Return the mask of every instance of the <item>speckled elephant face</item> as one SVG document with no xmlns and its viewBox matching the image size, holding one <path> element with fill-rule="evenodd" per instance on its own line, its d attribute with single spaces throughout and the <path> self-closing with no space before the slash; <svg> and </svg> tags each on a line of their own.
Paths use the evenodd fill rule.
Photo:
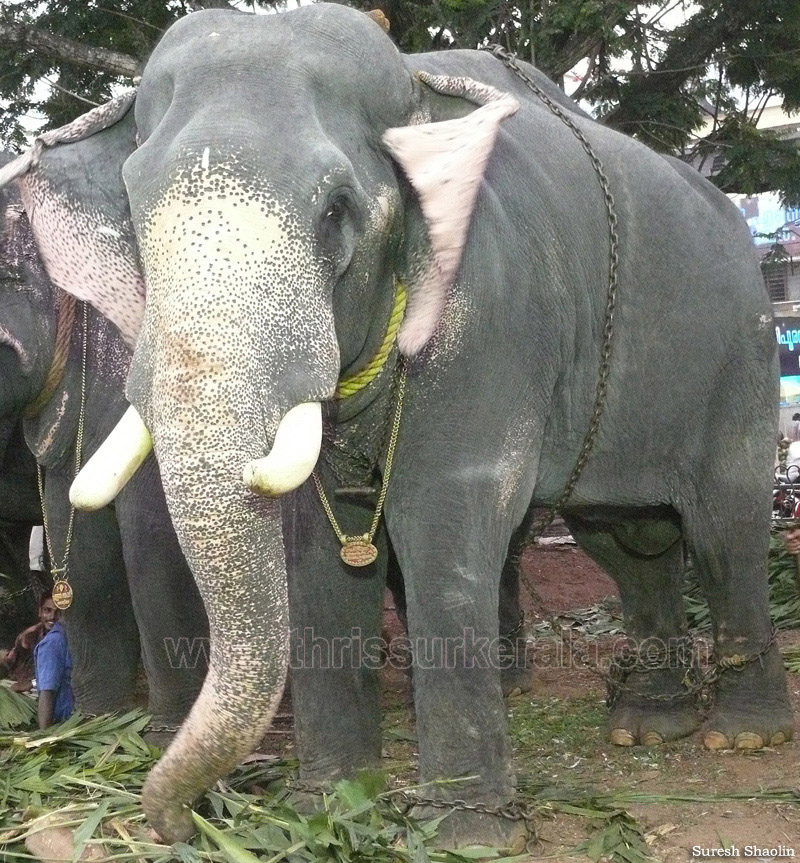
<svg viewBox="0 0 800 863">
<path fill-rule="evenodd" d="M 233 155 L 211 156 L 209 147 L 196 155 L 186 154 L 183 164 L 154 202 L 134 211 L 148 292 L 144 327 L 136 359 L 145 365 L 143 388 L 135 393 L 148 425 L 183 435 L 185 422 L 194 422 L 181 406 L 211 403 L 219 413 L 213 424 L 224 434 L 235 436 L 240 429 L 273 427 L 291 404 L 331 397 L 338 373 L 339 359 L 331 307 L 329 265 L 315 249 L 307 224 L 288 199 L 279 197 L 265 182 L 242 173 Z M 227 397 L 220 391 L 230 387 L 247 389 L 253 394 L 248 403 Z M 286 381 L 285 389 L 277 394 L 273 391 L 278 381 Z M 159 398 L 141 397 L 151 387 Z"/>
</svg>

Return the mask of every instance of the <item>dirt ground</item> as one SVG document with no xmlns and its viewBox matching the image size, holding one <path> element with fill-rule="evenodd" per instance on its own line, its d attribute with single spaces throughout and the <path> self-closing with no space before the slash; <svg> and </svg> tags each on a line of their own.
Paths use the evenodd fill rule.
<svg viewBox="0 0 800 863">
<path fill-rule="evenodd" d="M 703 748 L 700 734 L 657 749 L 615 747 L 604 740 L 601 726 L 587 729 L 592 736 L 580 754 L 558 751 L 556 740 L 541 761 L 559 764 L 552 772 L 552 779 L 566 782 L 565 772 L 570 771 L 573 784 L 584 784 L 600 790 L 620 789 L 655 795 L 700 793 L 704 795 L 756 792 L 766 789 L 798 789 L 800 777 L 800 746 L 795 741 L 755 754 L 732 752 L 709 752 Z M 625 803 L 626 807 L 646 829 L 654 858 L 667 863 L 703 858 L 691 854 L 693 847 L 739 850 L 743 859 L 748 845 L 764 849 L 782 849 L 786 859 L 800 854 L 800 796 L 795 803 L 763 802 L 755 797 L 738 801 Z M 525 559 L 525 573 L 551 613 L 592 605 L 607 597 L 617 595 L 613 582 L 573 545 L 530 548 Z M 532 699 L 556 698 L 575 704 L 604 697 L 603 682 L 585 670 L 557 668 L 533 671 Z M 543 855 L 562 860 L 587 860 L 581 856 L 565 856 L 570 842 L 579 841 L 586 824 L 567 824 L 563 816 L 543 826 Z M 796 715 L 800 716 L 800 675 L 788 675 Z M 800 630 L 780 634 L 780 647 L 800 644 Z M 516 757 L 524 760 L 527 753 L 517 744 Z M 772 860 L 772 856 L 750 856 L 754 859 Z M 512 700 L 511 711 L 522 698 Z"/>
<path fill-rule="evenodd" d="M 674 863 L 711 857 L 715 848 L 719 860 L 725 848 L 744 859 L 770 861 L 800 858 L 800 744 L 792 742 L 753 754 L 705 751 L 699 733 L 679 742 L 652 749 L 615 747 L 605 740 L 604 683 L 593 672 L 556 658 L 556 640 L 538 636 L 543 619 L 574 609 L 590 607 L 616 594 L 614 583 L 572 544 L 530 547 L 523 560 L 525 580 L 534 586 L 538 599 L 525 592 L 526 625 L 536 638 L 531 692 L 508 700 L 517 773 L 522 783 L 562 797 L 572 794 L 581 800 L 612 793 L 643 828 L 652 858 L 660 863 Z M 384 671 L 385 741 L 385 770 L 397 781 L 413 781 L 416 751 L 408 681 L 402 671 Z M 572 850 L 594 832 L 592 819 L 560 812 L 540 819 L 540 842 L 529 859 L 585 863 L 593 858 Z M 271 751 L 291 755 L 291 719 L 288 705 L 270 738 Z M 615 635 L 603 635 L 587 640 L 601 658 L 608 654 Z M 400 632 L 388 594 L 383 622 L 388 635 Z M 788 675 L 796 713 L 800 718 L 800 675 Z M 800 630 L 780 634 L 780 646 L 800 645 Z M 766 800 L 764 791 L 798 791 L 794 799 Z M 777 849 L 784 856 L 762 855 L 754 849 Z M 705 850 L 705 855 L 692 853 L 693 845 Z"/>
</svg>

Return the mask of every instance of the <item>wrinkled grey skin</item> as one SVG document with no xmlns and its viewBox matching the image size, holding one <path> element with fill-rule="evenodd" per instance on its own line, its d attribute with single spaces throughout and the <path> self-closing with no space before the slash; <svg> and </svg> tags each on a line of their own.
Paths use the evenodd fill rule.
<svg viewBox="0 0 800 863">
<path fill-rule="evenodd" d="M 76 513 L 69 559 L 69 578 L 76 594 L 71 608 L 63 614 L 74 664 L 73 681 L 79 711 L 93 713 L 119 710 L 131 706 L 140 658 L 144 663 L 149 689 L 149 708 L 157 725 L 181 723 L 202 685 L 206 666 L 201 662 L 194 668 L 180 668 L 170 644 L 180 647 L 180 639 L 203 638 L 207 633 L 206 617 L 193 580 L 178 546 L 166 508 L 155 459 L 151 459 L 112 505 L 92 514 Z M 41 523 L 34 459 L 21 451 L 20 420 L 41 390 L 53 353 L 59 296 L 42 267 L 27 220 L 13 187 L 0 188 L 0 259 L 8 276 L 0 286 L 0 423 L 18 430 L 10 442 L 0 493 L 9 492 L 0 504 Z M 24 420 L 25 440 L 45 471 L 45 499 L 52 544 L 59 561 L 63 555 L 70 509 L 66 493 L 74 475 L 74 453 L 80 408 L 81 350 L 83 334 L 82 312 L 79 303 L 64 378 L 38 416 Z M 123 392 L 130 356 L 115 327 L 90 307 L 87 388 L 83 452 L 86 460 L 117 422 L 126 406 Z M 0 165 L 10 159 L 3 154 Z"/>
<path fill-rule="evenodd" d="M 37 177 L 62 150 L 63 169 L 98 138 L 125 180 L 104 171 L 105 217 L 130 237 L 128 206 L 147 283 L 146 308 L 126 391 L 152 433 L 172 520 L 210 616 L 211 663 L 204 689 L 178 737 L 148 779 L 143 800 L 149 820 L 166 840 L 184 839 L 193 829 L 185 804 L 229 770 L 255 743 L 276 708 L 290 661 L 302 778 L 323 782 L 379 760 L 378 682 L 363 642 L 378 631 L 384 571 L 391 549 L 405 582 L 410 635 L 415 639 L 466 639 L 456 668 L 420 662 L 414 672 L 421 778 L 478 776 L 449 794 L 490 804 L 506 803 L 515 792 L 499 673 L 483 656 L 482 640 L 497 637 L 499 581 L 510 543 L 535 506 L 554 502 L 571 472 L 591 417 L 600 354 L 608 273 L 608 225 L 595 171 L 571 132 L 494 57 L 459 51 L 403 58 L 373 21 L 342 6 L 320 4 L 259 19 L 215 10 L 191 15 L 169 30 L 144 70 L 133 119 L 44 156 Z M 769 637 L 765 569 L 778 378 L 768 305 L 742 222 L 724 197 L 693 173 L 574 113 L 603 163 L 619 214 L 620 281 L 612 371 L 600 434 L 565 514 L 578 540 L 619 582 L 631 635 L 669 638 L 685 632 L 678 587 L 685 543 L 708 593 L 720 655 L 755 652 Z M 392 401 L 390 367 L 352 400 L 330 403 L 338 378 L 362 368 L 378 349 L 393 301 L 395 275 L 408 285 L 412 304 L 431 250 L 418 199 L 381 142 L 384 131 L 426 118 L 436 121 L 469 114 L 475 104 L 434 93 L 412 74 L 419 69 L 470 77 L 515 95 L 523 107 L 502 126 L 482 183 L 457 277 L 432 340 L 410 363 L 404 411 L 376 563 L 358 574 L 339 562 L 338 545 L 310 482 L 280 501 L 256 497 L 241 482 L 243 464 L 268 452 L 280 417 L 299 402 L 329 402 L 326 447 L 318 469 L 345 533 L 364 533 L 372 509 L 335 493 L 343 466 L 335 443 L 379 459 Z M 764 745 L 792 734 L 781 659 L 773 646 L 760 662 L 722 680 L 706 729 L 732 746 L 746 734 Z M 697 722 L 685 701 L 663 709 L 626 694 L 610 721 L 634 741 L 685 735 Z M 513 844 L 509 822 L 461 811 L 443 822 L 439 837 L 447 844 Z M 333 669 L 297 660 L 309 638 L 349 637 L 358 629 L 363 659 Z M 669 669 L 632 682 L 641 692 L 677 693 L 681 674 Z M 78 217 L 86 204 L 71 196 Z"/>
</svg>

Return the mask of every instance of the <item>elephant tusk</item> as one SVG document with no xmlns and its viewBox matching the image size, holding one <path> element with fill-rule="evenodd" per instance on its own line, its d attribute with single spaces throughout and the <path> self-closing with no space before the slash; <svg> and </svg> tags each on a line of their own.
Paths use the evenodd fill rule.
<svg viewBox="0 0 800 863">
<path fill-rule="evenodd" d="M 253 491 L 269 497 L 276 497 L 289 492 L 300 486 L 310 476 L 319 457 L 322 438 L 322 427 L 321 404 L 316 401 L 297 405 L 285 415 L 279 424 L 271 451 L 263 458 L 248 463 L 244 468 L 243 477 L 245 485 Z"/>
<path fill-rule="evenodd" d="M 110 503 L 122 489 L 152 450 L 152 443 L 150 435 L 135 407 L 131 405 L 106 439 L 78 473 L 70 488 L 69 498 L 72 505 L 79 510 L 94 511 Z"/>
</svg>

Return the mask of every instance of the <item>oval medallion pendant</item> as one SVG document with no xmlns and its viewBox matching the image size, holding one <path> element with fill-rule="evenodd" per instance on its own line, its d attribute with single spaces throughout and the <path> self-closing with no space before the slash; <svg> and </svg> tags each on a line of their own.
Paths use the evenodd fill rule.
<svg viewBox="0 0 800 863">
<path fill-rule="evenodd" d="M 375 561 L 378 555 L 378 549 L 370 542 L 362 538 L 352 540 L 348 540 L 342 547 L 340 553 L 341 559 L 350 566 L 357 567 L 362 567 L 370 564 Z"/>
<path fill-rule="evenodd" d="M 52 590 L 52 600 L 54 605 L 60 610 L 66 610 L 71 606 L 73 599 L 73 590 L 70 584 L 66 580 L 60 579 L 54 582 Z"/>
</svg>

